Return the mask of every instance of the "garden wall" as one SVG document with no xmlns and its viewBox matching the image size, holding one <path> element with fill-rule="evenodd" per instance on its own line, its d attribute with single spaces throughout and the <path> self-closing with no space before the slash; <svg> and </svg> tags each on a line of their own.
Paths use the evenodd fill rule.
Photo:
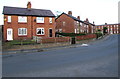
<svg viewBox="0 0 120 79">
<path fill-rule="evenodd" d="M 46 38 L 42 38 L 38 39 L 38 43 L 53 43 L 66 42 L 71 42 L 71 37 L 51 37 L 53 38 L 49 37 L 51 38 L 48 37 Z M 76 36 L 76 41 L 80 40 L 84 40 L 89 39 L 96 38 L 96 34 L 87 34 L 89 35 Z"/>
</svg>

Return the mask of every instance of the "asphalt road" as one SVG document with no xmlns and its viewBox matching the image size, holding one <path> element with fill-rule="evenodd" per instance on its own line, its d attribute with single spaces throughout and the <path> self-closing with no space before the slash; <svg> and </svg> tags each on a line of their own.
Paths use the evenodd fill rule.
<svg viewBox="0 0 120 79">
<path fill-rule="evenodd" d="M 3 77 L 118 77 L 118 35 L 110 35 L 112 36 L 105 37 L 105 38 L 95 42 L 90 43 L 88 47 L 82 47 L 79 45 L 74 46 L 76 47 L 65 48 L 54 50 L 40 52 L 32 53 L 25 53 L 16 55 L 9 57 L 3 57 Z"/>
</svg>

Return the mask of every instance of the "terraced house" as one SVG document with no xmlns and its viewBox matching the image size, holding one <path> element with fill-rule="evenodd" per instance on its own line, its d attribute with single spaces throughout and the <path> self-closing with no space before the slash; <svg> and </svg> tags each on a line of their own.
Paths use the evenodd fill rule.
<svg viewBox="0 0 120 79">
<path fill-rule="evenodd" d="M 55 37 L 55 15 L 49 10 L 39 9 L 35 9 L 31 8 L 31 2 L 29 2 L 28 1 L 27 8 L 14 7 L 4 6 L 3 12 L 4 16 L 4 40 L 11 40 L 26 39 L 32 39 L 34 37 Z"/>
<path fill-rule="evenodd" d="M 119 34 L 120 32 L 120 23 L 116 24 L 108 24 L 106 23 L 102 25 L 96 25 L 96 31 L 99 30 L 103 33 L 103 28 L 106 27 L 107 28 L 106 31 L 108 34 Z"/>
<path fill-rule="evenodd" d="M 95 25 L 89 22 L 89 20 L 87 19 L 84 21 L 80 20 L 80 16 L 76 17 L 72 16 L 72 11 L 69 11 L 68 14 L 64 13 L 63 13 L 56 18 L 56 32 L 72 33 L 94 33 L 95 31 Z"/>
</svg>

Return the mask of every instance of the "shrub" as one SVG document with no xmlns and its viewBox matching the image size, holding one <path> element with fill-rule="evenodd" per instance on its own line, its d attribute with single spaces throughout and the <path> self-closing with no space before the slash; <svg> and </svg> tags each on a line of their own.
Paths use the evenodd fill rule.
<svg viewBox="0 0 120 79">
<path fill-rule="evenodd" d="M 95 33 L 96 35 L 97 40 L 99 37 L 103 36 L 103 34 L 101 33 Z"/>
</svg>

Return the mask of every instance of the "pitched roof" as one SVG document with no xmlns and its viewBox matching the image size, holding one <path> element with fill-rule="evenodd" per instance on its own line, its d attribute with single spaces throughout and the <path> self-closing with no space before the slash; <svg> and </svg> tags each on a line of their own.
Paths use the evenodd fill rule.
<svg viewBox="0 0 120 79">
<path fill-rule="evenodd" d="M 64 12 L 55 19 L 59 18 L 62 14 L 64 14 L 73 19 L 76 21 L 78 21 L 84 23 L 84 22 L 73 16 L 65 13 Z"/>
<path fill-rule="evenodd" d="M 28 16 L 36 16 L 49 17 L 55 17 L 55 16 L 50 10 L 38 9 L 31 9 L 33 8 L 29 9 L 25 8 L 13 7 L 4 6 L 3 13 L 4 14 L 11 15 L 15 15 Z"/>
<path fill-rule="evenodd" d="M 120 23 L 116 23 L 114 24 L 106 24 L 108 25 L 120 25 Z M 98 26 L 104 26 L 105 24 L 101 24 L 103 25 L 95 25 Z"/>
<path fill-rule="evenodd" d="M 56 18 L 57 19 L 58 18 L 63 14 L 67 15 L 68 16 L 76 21 L 78 21 L 88 25 L 89 24 L 94 25 L 94 24 L 87 22 L 83 22 L 85 21 L 80 20 L 77 18 L 71 15 L 67 14 L 63 12 L 63 13 Z"/>
</svg>

